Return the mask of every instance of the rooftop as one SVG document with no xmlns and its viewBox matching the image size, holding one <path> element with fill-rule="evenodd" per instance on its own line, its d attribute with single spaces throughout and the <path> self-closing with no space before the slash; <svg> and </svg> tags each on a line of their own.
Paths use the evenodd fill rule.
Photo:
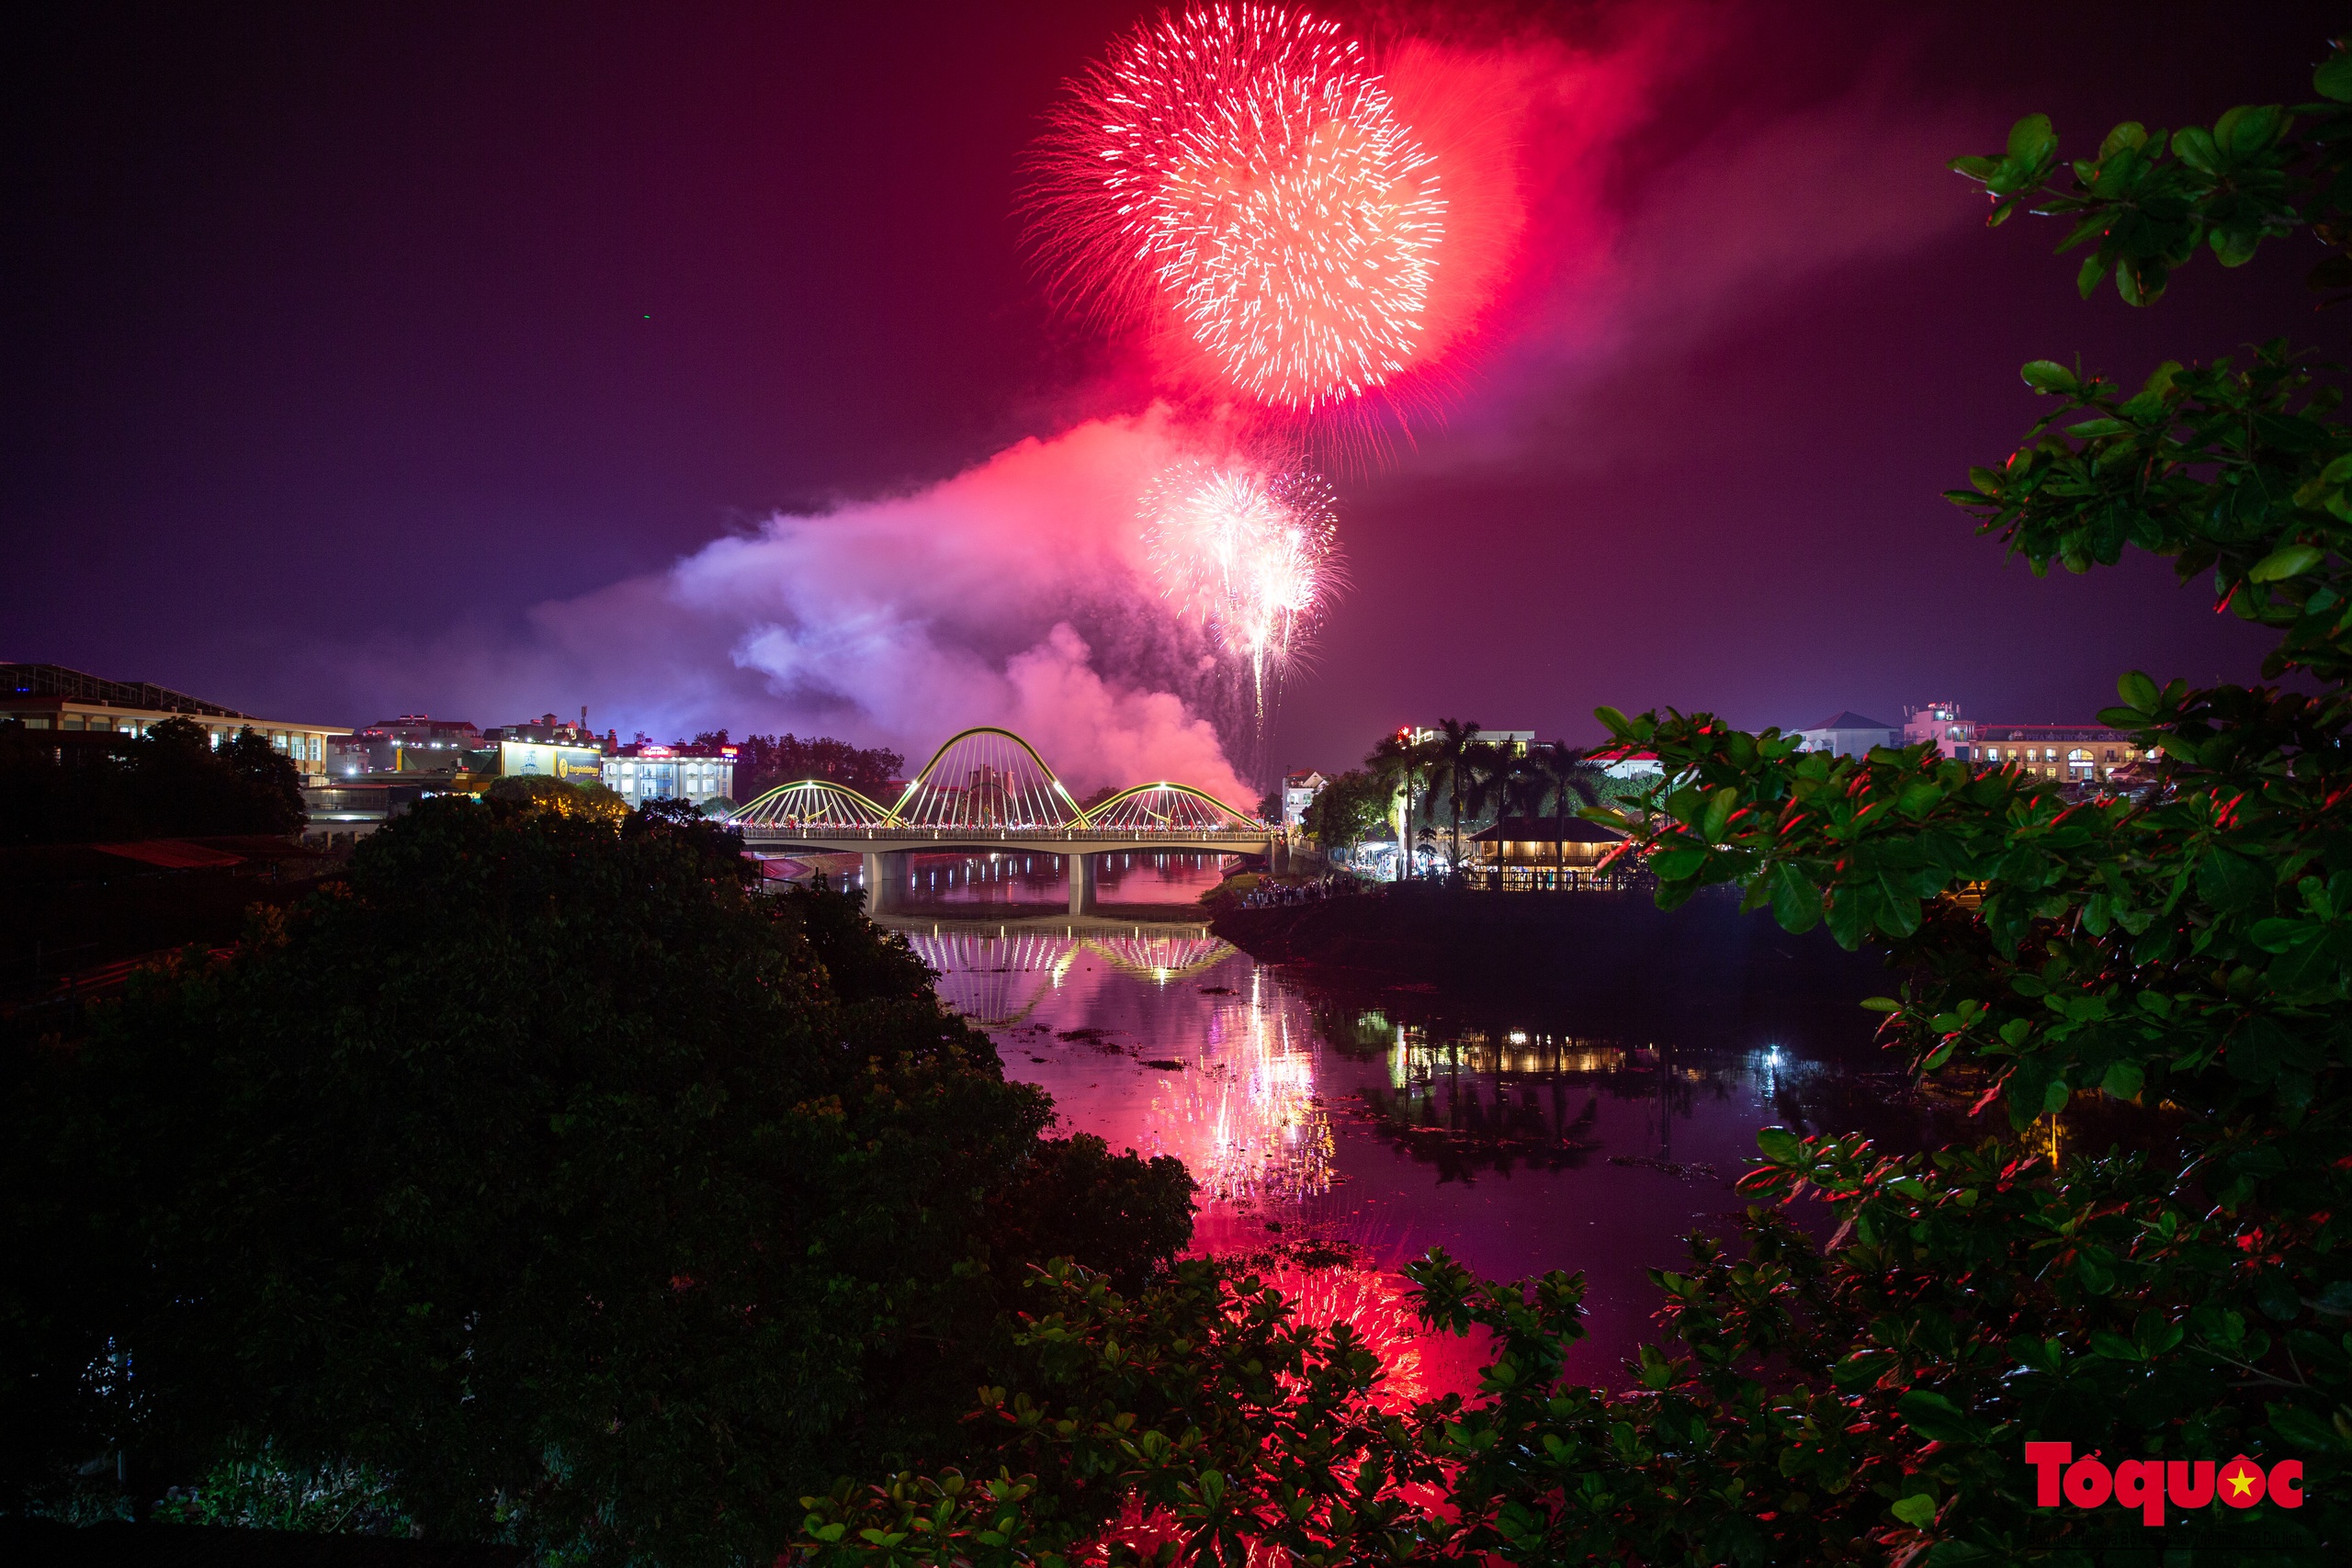
<svg viewBox="0 0 2352 1568">
<path fill-rule="evenodd" d="M 1503 841 L 1581 842 L 1617 842 L 1625 837 L 1623 833 L 1585 818 L 1570 818 L 1556 822 L 1548 818 L 1506 818 L 1474 837 L 1472 841 L 1482 843 Z"/>
<path fill-rule="evenodd" d="M 0 695 L 32 696 L 147 711 L 173 712 L 231 718 L 244 718 L 254 716 L 151 683 L 114 681 L 50 663 L 0 663 Z"/>
</svg>

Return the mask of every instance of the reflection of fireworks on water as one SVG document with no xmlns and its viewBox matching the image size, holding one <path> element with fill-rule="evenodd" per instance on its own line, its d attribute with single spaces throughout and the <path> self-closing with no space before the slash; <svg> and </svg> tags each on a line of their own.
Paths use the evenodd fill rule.
<svg viewBox="0 0 2352 1568">
<path fill-rule="evenodd" d="M 1195 8 L 1136 27 L 1077 83 L 1043 143 L 1033 200 L 1033 239 L 1055 286 L 1071 301 L 1099 316 L 1136 318 L 1158 304 L 1226 383 L 1260 402 L 1303 412 L 1355 398 L 1410 368 L 1423 345 L 1431 277 L 1443 240 L 1446 208 L 1431 165 L 1358 44 L 1333 23 L 1269 5 Z"/>
<path fill-rule="evenodd" d="M 1289 1299 L 1296 1321 L 1328 1331 L 1335 1324 L 1346 1324 L 1381 1362 L 1385 1376 L 1374 1391 L 1374 1400 L 1384 1409 L 1399 1412 L 1430 1396 L 1423 1368 L 1419 1325 L 1402 1279 L 1384 1270 L 1339 1267 L 1308 1270 L 1287 1266 L 1262 1273 L 1261 1279 Z"/>
<path fill-rule="evenodd" d="M 1303 647 L 1340 577 L 1336 517 L 1331 491 L 1323 478 L 1311 472 L 1188 459 L 1165 469 L 1143 497 L 1139 509 L 1146 547 L 1162 593 L 1181 617 L 1197 618 L 1224 654 L 1250 671 L 1254 715 L 1261 731 L 1265 724 L 1270 675 L 1275 682 Z"/>
<path fill-rule="evenodd" d="M 1330 1187 L 1334 1134 L 1328 1115 L 1316 1098 L 1316 1045 L 1306 1018 L 1259 995 L 1264 978 L 1257 976 L 1246 1004 L 1217 1010 L 1198 1069 L 1173 1076 L 1154 1097 L 1151 1120 L 1166 1152 L 1177 1154 L 1201 1186 L 1204 1205 L 1229 1206 L 1253 1201 L 1294 1203 L 1327 1193 Z"/>
<path fill-rule="evenodd" d="M 1346 1323 L 1363 1347 L 1378 1359 L 1385 1373 L 1369 1395 L 1374 1406 L 1395 1416 L 1430 1397 L 1419 1345 L 1420 1328 L 1402 1279 L 1386 1271 L 1341 1267 L 1305 1269 L 1287 1265 L 1258 1273 L 1261 1280 L 1287 1298 L 1295 1322 L 1326 1333 L 1335 1325 Z M 1147 1560 L 1163 1545 L 1185 1546 L 1187 1532 L 1170 1509 L 1148 1506 L 1131 1493 L 1102 1535 L 1080 1547 L 1077 1560 L 1089 1565 L 1106 1562 L 1112 1542 Z M 1282 1546 L 1245 1533 L 1248 1568 L 1285 1568 L 1292 1559 Z"/>
</svg>

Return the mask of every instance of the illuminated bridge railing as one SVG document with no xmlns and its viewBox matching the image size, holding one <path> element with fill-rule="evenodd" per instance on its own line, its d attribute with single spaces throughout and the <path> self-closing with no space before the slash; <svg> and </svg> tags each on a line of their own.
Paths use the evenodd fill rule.
<svg viewBox="0 0 2352 1568">
<path fill-rule="evenodd" d="M 1170 827 L 1162 829 L 888 827 L 867 828 L 834 827 L 808 824 L 745 822 L 739 818 L 731 819 L 750 839 L 786 840 L 797 837 L 813 840 L 910 845 L 932 842 L 963 845 L 997 842 L 1035 844 L 1132 843 L 1158 839 L 1172 843 L 1246 843 L 1263 847 L 1269 835 L 1266 828 L 1203 829 Z"/>
</svg>

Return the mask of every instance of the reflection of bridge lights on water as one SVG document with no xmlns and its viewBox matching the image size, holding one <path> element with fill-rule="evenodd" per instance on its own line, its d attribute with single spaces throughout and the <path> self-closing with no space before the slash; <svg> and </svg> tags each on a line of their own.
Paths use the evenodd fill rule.
<svg viewBox="0 0 2352 1568">
<path fill-rule="evenodd" d="M 1109 1134 L 1113 1145 L 1180 1158 L 1200 1184 L 1202 1207 L 1298 1203 L 1330 1190 L 1334 1133 L 1317 1093 L 1318 1040 L 1304 1003 L 1251 967 L 1248 986 L 1238 994 L 1182 993 L 1184 984 L 1238 958 L 1234 949 L 1202 928 L 1073 921 L 983 925 L 896 921 L 919 956 L 939 974 L 937 992 L 947 1004 L 981 1027 L 1001 1030 L 1021 1026 L 1088 961 L 1147 980 L 1186 1010 L 1182 1044 L 1140 1042 L 1133 1051 L 1182 1062 L 1182 1069 L 1156 1072 L 1137 1125 Z"/>
<path fill-rule="evenodd" d="M 937 974 L 936 992 L 947 1006 L 983 1028 L 1001 1028 L 1022 1021 L 1035 1005 L 1040 996 L 1058 986 L 1072 961 L 1077 944 L 1067 938 L 1047 932 L 1024 931 L 994 937 L 934 930 L 931 932 L 909 932 L 909 941 L 919 957 Z"/>
<path fill-rule="evenodd" d="M 1126 931 L 1080 931 L 1074 925 L 1054 928 L 1015 927 L 1006 921 L 994 931 L 950 928 L 940 923 L 904 933 L 917 955 L 937 974 L 936 993 L 952 1009 L 983 1028 L 1002 1028 L 1023 1021 L 1043 995 L 1060 987 L 1080 953 L 1091 953 L 1117 968 L 1165 984 L 1190 976 L 1230 956 L 1234 950 L 1220 939 L 1203 932 L 1155 931 L 1139 926 Z"/>
</svg>

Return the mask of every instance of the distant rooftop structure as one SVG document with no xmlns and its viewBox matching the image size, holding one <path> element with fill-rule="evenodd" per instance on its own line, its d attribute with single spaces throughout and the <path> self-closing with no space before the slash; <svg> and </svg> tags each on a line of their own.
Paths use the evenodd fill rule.
<svg viewBox="0 0 2352 1568">
<path fill-rule="evenodd" d="M 1842 710 L 1821 724 L 1798 730 L 1805 750 L 1849 756 L 1861 756 L 1877 747 L 1898 747 L 1905 743 L 1905 727 L 1892 724 L 1849 710 Z"/>
<path fill-rule="evenodd" d="M 407 714 L 377 721 L 331 745 L 331 772 L 340 778 L 381 774 L 421 774 L 446 775 L 494 770 L 497 754 L 475 724 L 463 720 L 437 720 L 425 714 Z"/>
<path fill-rule="evenodd" d="M 123 742 L 85 739 L 93 736 L 141 738 L 167 720 L 194 723 L 206 731 L 213 747 L 224 745 L 244 728 L 253 730 L 291 761 L 303 777 L 323 783 L 327 771 L 327 747 L 351 732 L 345 727 L 266 719 L 149 682 L 114 681 L 52 663 L 0 662 L 0 721 L 20 724 L 29 732 L 40 732 L 61 762 L 69 751 L 85 752 L 94 746 L 111 747 Z"/>
<path fill-rule="evenodd" d="M 1481 727 L 1474 739 L 1479 743 L 1506 750 L 1511 754 L 1523 756 L 1535 740 L 1536 731 L 1532 729 L 1501 729 Z M 1416 725 L 1407 732 L 1409 742 L 1418 745 L 1442 739 L 1442 728 Z"/>
<path fill-rule="evenodd" d="M 535 719 L 492 728 L 484 732 L 485 742 L 494 745 L 503 741 L 600 747 L 605 744 L 587 726 L 587 708 L 582 705 L 576 722 L 548 712 Z"/>
<path fill-rule="evenodd" d="M 0 694 L 55 698 L 66 701 L 151 712 L 175 713 L 244 719 L 252 716 L 151 683 L 114 681 L 54 664 L 0 662 Z"/>
</svg>

